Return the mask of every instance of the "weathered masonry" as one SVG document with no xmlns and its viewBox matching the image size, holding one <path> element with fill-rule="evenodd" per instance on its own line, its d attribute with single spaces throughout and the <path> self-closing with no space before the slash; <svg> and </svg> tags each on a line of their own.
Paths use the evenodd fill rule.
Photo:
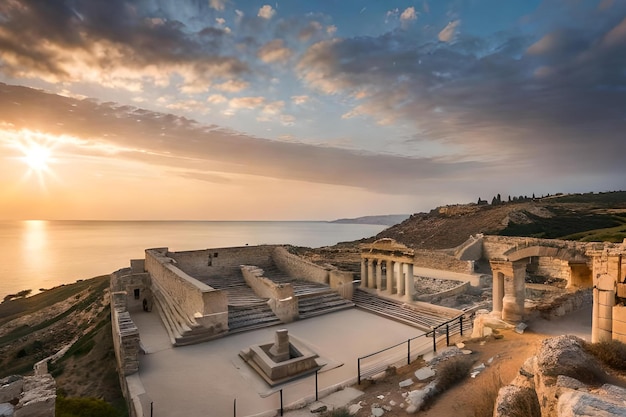
<svg viewBox="0 0 626 417">
<path fill-rule="evenodd" d="M 518 238 L 480 235 L 471 238 L 461 246 L 459 251 L 456 255 L 459 259 L 488 260 L 491 267 L 493 279 L 493 301 L 492 314 L 499 318 L 514 323 L 520 322 L 524 316 L 525 284 L 526 274 L 530 272 L 566 280 L 568 288 L 593 288 L 592 342 L 604 341 L 614 339 L 626 342 L 626 239 L 622 244 L 606 243 L 593 243 L 531 238 Z"/>
</svg>

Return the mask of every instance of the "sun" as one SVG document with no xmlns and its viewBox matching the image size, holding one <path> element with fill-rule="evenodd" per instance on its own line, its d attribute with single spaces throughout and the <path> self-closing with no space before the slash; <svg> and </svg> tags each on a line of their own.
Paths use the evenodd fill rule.
<svg viewBox="0 0 626 417">
<path fill-rule="evenodd" d="M 51 149 L 47 147 L 43 146 L 39 144 L 31 144 L 31 145 L 23 149 L 24 156 L 21 158 L 28 166 L 32 170 L 39 173 L 48 170 L 52 155 Z"/>
</svg>

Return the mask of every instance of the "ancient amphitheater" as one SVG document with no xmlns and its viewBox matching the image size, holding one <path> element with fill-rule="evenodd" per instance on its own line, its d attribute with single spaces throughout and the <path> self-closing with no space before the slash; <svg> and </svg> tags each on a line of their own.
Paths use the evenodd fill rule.
<svg viewBox="0 0 626 417">
<path fill-rule="evenodd" d="M 526 277 L 529 272 L 562 280 L 566 285 L 565 292 L 583 291 L 593 297 L 592 341 L 615 339 L 626 342 L 626 258 L 626 244 L 591 243 L 475 235 L 457 248 L 429 253 L 408 248 L 388 238 L 362 247 L 360 273 L 316 265 L 293 254 L 284 246 L 266 246 L 208 249 L 175 253 L 165 248 L 146 249 L 145 259 L 131 260 L 130 267 L 112 273 L 111 287 L 113 327 L 116 354 L 123 389 L 133 416 L 163 415 L 200 416 L 212 409 L 212 415 L 275 415 L 284 405 L 300 405 L 355 382 L 357 375 L 357 359 L 399 341 L 426 335 L 409 347 L 408 355 L 421 355 L 449 342 L 450 335 L 470 331 L 474 311 L 487 305 L 461 309 L 439 306 L 421 300 L 430 299 L 415 291 L 420 277 L 444 278 L 458 282 L 436 297 L 454 296 L 478 287 L 490 291 L 489 315 L 516 325 L 529 314 Z M 275 384 L 267 383 L 255 368 L 267 368 L 278 376 Z M 480 262 L 490 265 L 491 273 L 475 273 L 475 265 Z M 560 304 L 561 315 L 577 305 Z"/>
</svg>

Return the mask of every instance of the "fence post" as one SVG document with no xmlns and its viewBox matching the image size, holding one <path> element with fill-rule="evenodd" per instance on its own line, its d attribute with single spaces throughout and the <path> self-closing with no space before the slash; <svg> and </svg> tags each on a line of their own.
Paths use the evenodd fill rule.
<svg viewBox="0 0 626 417">
<path fill-rule="evenodd" d="M 236 399 L 235 397 L 233 404 L 233 416 L 236 417 Z"/>
<path fill-rule="evenodd" d="M 283 416 L 283 389 L 280 389 L 280 416 Z"/>
<path fill-rule="evenodd" d="M 320 370 L 316 370 L 315 373 L 315 400 L 318 401 L 318 371 Z"/>
<path fill-rule="evenodd" d="M 446 342 L 447 346 L 450 346 L 449 328 L 449 325 L 450 324 L 446 323 Z"/>
<path fill-rule="evenodd" d="M 358 381 L 359 386 L 361 382 L 361 376 L 360 359 L 362 358 L 358 358 L 357 361 L 357 363 Z"/>
<path fill-rule="evenodd" d="M 408 339 L 407 342 L 408 346 L 407 351 L 407 365 L 410 364 L 410 345 L 411 339 Z"/>
<path fill-rule="evenodd" d="M 153 417 L 153 402 L 151 402 L 150 405 L 150 417 Z"/>
<path fill-rule="evenodd" d="M 461 315 L 459 319 L 460 319 L 460 335 L 463 336 L 463 315 Z"/>
<path fill-rule="evenodd" d="M 437 353 L 436 338 L 436 332 L 434 327 L 432 331 L 433 341 L 433 352 Z"/>
</svg>

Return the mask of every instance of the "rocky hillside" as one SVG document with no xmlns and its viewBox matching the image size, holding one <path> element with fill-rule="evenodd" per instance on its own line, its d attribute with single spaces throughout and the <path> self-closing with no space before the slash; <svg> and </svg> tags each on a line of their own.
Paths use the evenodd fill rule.
<svg viewBox="0 0 626 417">
<path fill-rule="evenodd" d="M 387 229 L 367 241 L 382 238 L 392 238 L 410 247 L 429 249 L 442 249 L 455 247 L 464 242 L 469 236 L 479 233 L 513 236 L 524 236 L 595 241 L 608 241 L 621 242 L 626 236 L 626 192 L 590 194 L 563 195 L 517 202 L 503 202 L 499 204 L 476 204 L 444 206 L 432 210 L 428 213 L 417 213 L 401 223 Z"/>
<path fill-rule="evenodd" d="M 125 414 L 125 406 L 119 385 L 112 342 L 109 296 L 109 276 L 102 276 L 68 285 L 63 285 L 26 298 L 18 298 L 0 303 L 0 378 L 16 374 L 31 375 L 35 363 L 56 354 L 56 358 L 48 362 L 50 372 L 55 379 L 59 392 L 70 397 L 94 397 L 103 399 L 117 407 L 121 416 Z"/>
</svg>

